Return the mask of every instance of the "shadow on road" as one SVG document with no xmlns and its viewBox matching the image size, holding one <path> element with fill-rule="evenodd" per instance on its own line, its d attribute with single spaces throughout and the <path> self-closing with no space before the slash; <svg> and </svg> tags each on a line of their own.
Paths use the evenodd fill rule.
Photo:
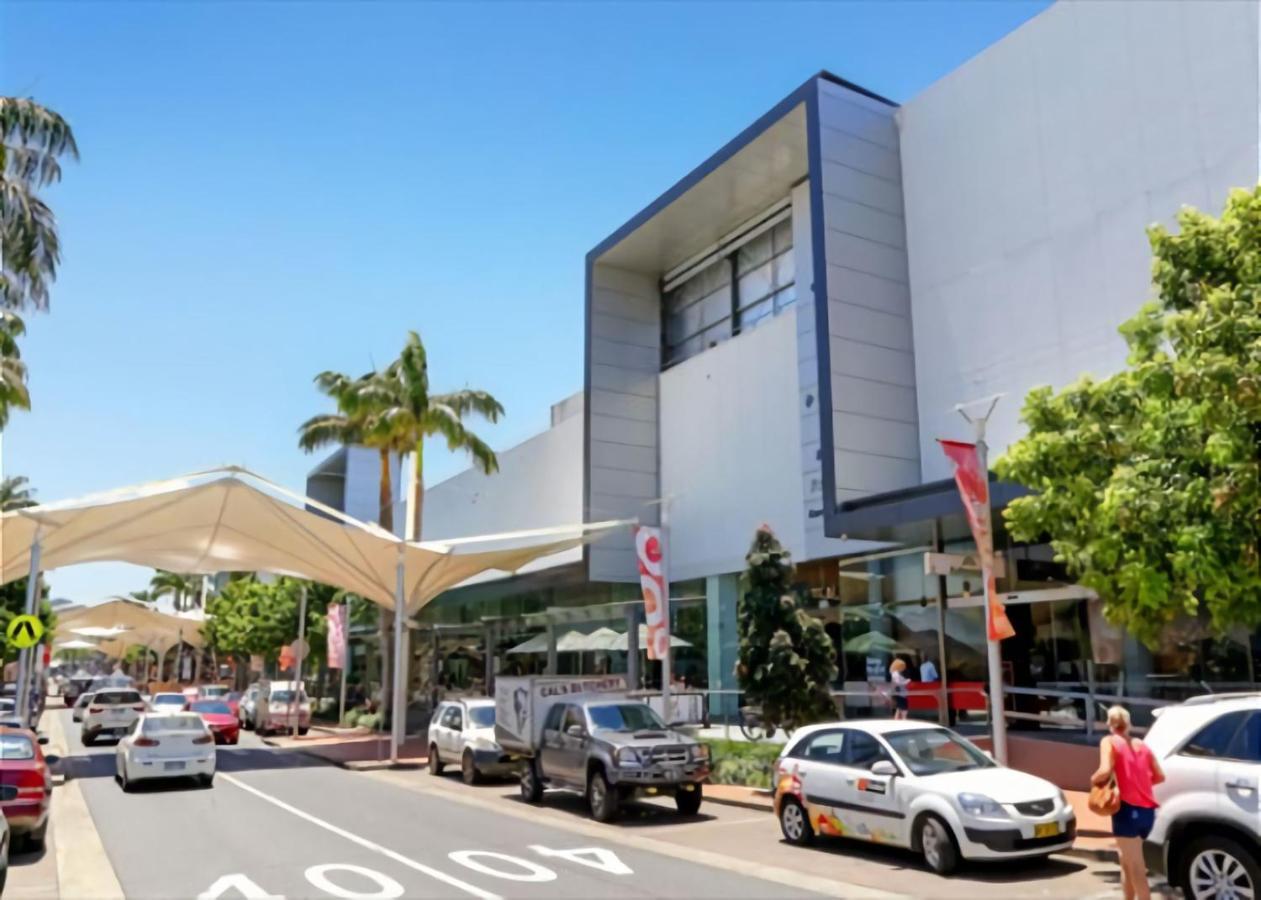
<svg viewBox="0 0 1261 900">
<path fill-rule="evenodd" d="M 15 850 L 10 854 L 8 863 L 11 867 L 33 865 L 39 862 L 44 858 L 48 851 L 46 845 L 37 850 L 26 850 L 21 842 L 19 841 L 15 843 Z M 19 850 L 19 846 L 23 848 Z"/>
<path fill-rule="evenodd" d="M 329 762 L 301 753 L 280 751 L 269 748 L 221 747 L 217 748 L 217 771 L 226 773 L 284 769 L 299 769 L 330 766 Z M 94 749 L 98 752 L 71 751 L 53 766 L 54 773 L 63 774 L 69 780 L 79 780 L 96 778 L 114 778 L 116 774 L 116 762 L 113 744 L 98 744 Z"/>
</svg>

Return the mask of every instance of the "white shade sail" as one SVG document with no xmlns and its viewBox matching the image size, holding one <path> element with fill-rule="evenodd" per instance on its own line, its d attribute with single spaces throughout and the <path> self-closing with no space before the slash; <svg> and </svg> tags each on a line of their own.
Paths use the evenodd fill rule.
<svg viewBox="0 0 1261 900">
<path fill-rule="evenodd" d="M 2 515 L 0 584 L 28 575 L 31 549 L 38 535 L 41 547 L 40 568 L 46 571 L 78 563 L 120 561 L 186 573 L 210 574 L 225 571 L 264 571 L 308 579 L 340 587 L 393 610 L 400 592 L 410 615 L 444 591 L 488 569 L 512 573 L 530 561 L 577 545 L 629 522 L 585 524 L 445 541 L 407 543 L 377 526 L 362 522 L 308 498 L 298 496 L 239 467 L 227 467 L 167 481 L 151 483 L 93 496 L 7 512 Z M 85 623 L 109 627 L 127 624 L 121 621 Z M 403 573 L 402 592 L 397 591 L 400 565 Z"/>
<path fill-rule="evenodd" d="M 96 648 L 112 656 L 121 656 L 131 646 L 144 646 L 163 652 L 181 641 L 194 647 L 203 647 L 205 642 L 200 630 L 205 617 L 199 613 L 174 614 L 161 611 L 151 605 L 123 599 L 117 599 L 93 606 L 79 608 L 59 617 L 56 630 L 56 636 L 81 635 L 101 638 Z"/>
<path fill-rule="evenodd" d="M 75 650 L 84 649 L 99 650 L 100 648 L 95 644 L 89 641 L 81 640 L 68 640 L 66 641 L 56 641 L 54 644 L 54 650 Z"/>
</svg>

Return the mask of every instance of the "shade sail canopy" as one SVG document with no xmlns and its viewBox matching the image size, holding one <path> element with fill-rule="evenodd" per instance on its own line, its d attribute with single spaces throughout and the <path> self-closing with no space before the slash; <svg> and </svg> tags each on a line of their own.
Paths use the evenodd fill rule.
<svg viewBox="0 0 1261 900">
<path fill-rule="evenodd" d="M 914 648 L 898 642 L 888 636 L 878 632 L 868 632 L 848 640 L 843 646 L 844 652 L 861 653 L 884 653 L 891 654 L 916 652 Z"/>
<path fill-rule="evenodd" d="M 312 500 L 292 493 L 239 467 L 229 467 L 83 498 L 7 512 L 1 518 L 0 584 L 28 574 L 32 546 L 38 536 L 41 548 L 40 569 L 50 570 L 78 563 L 117 561 L 187 573 L 209 574 L 224 571 L 264 571 L 308 579 L 339 587 L 393 610 L 400 593 L 410 615 L 445 590 L 489 569 L 511 573 L 530 561 L 579 545 L 628 522 L 584 524 L 445 541 L 407 543 L 373 524 L 364 523 Z M 402 592 L 396 590 L 400 563 L 403 575 Z"/>
<path fill-rule="evenodd" d="M 89 641 L 81 640 L 69 640 L 65 641 L 55 641 L 53 650 L 78 650 L 82 649 L 99 650 L 100 648 L 95 644 Z"/>
<path fill-rule="evenodd" d="M 56 632 L 57 637 L 79 635 L 103 638 L 95 647 L 112 656 L 121 656 L 130 646 L 146 646 L 162 652 L 182 641 L 194 647 L 203 647 L 205 642 L 200 630 L 205 617 L 199 613 L 174 614 L 161 611 L 148 604 L 119 599 L 92 606 L 84 607 L 65 614 L 58 620 Z"/>
</svg>

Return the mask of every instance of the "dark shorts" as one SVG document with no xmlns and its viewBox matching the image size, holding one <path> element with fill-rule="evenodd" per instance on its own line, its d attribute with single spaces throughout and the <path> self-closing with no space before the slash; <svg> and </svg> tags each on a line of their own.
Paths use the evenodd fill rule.
<svg viewBox="0 0 1261 900">
<path fill-rule="evenodd" d="M 908 698 L 906 695 L 896 694 L 894 696 L 894 701 L 895 709 L 902 711 L 908 710 Z"/>
<path fill-rule="evenodd" d="M 1156 810 L 1152 808 L 1142 807 L 1131 805 L 1122 801 L 1120 808 L 1112 817 L 1112 828 L 1114 836 L 1146 839 L 1152 830 Z"/>
</svg>

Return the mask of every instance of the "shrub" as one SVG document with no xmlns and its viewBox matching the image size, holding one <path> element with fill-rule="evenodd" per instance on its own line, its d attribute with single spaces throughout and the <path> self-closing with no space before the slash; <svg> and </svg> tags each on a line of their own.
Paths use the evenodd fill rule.
<svg viewBox="0 0 1261 900">
<path fill-rule="evenodd" d="M 758 788 L 771 788 L 771 774 L 774 762 L 782 749 L 782 745 L 720 740 L 706 741 L 710 748 L 711 758 L 710 783 L 741 785 Z"/>
</svg>

